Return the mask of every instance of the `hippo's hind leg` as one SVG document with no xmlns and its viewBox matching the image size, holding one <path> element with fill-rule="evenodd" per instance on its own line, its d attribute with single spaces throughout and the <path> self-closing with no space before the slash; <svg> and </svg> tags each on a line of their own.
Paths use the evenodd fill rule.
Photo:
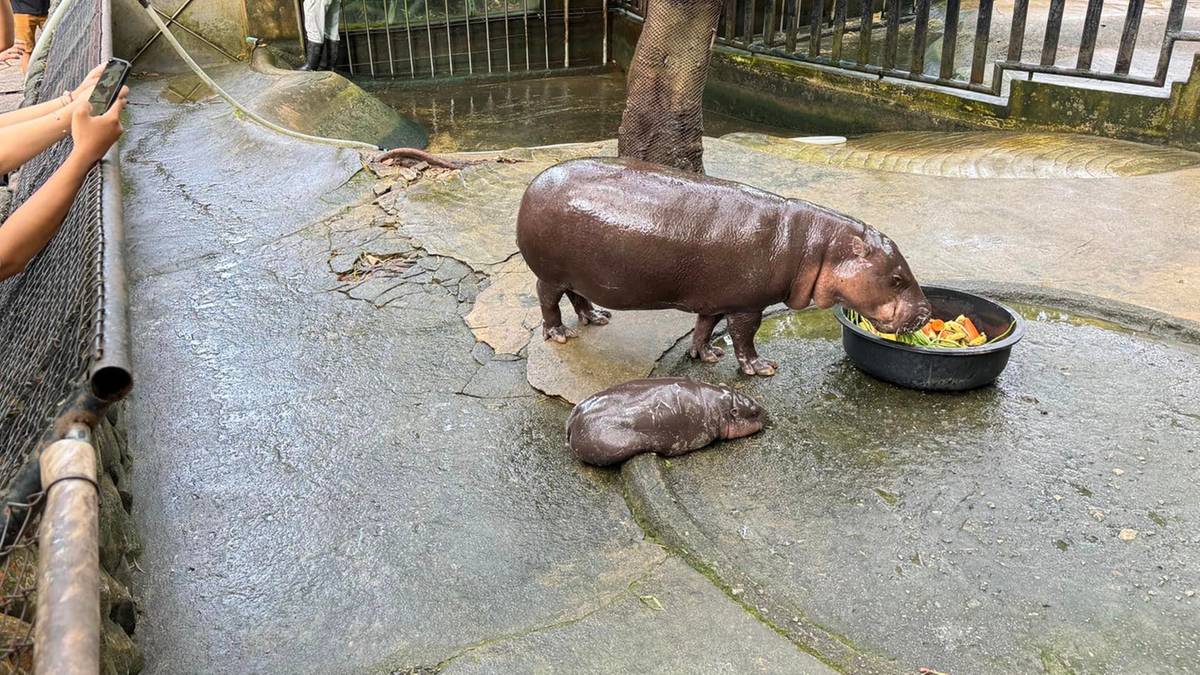
<svg viewBox="0 0 1200 675">
<path fill-rule="evenodd" d="M 762 313 L 759 311 L 733 314 L 729 315 L 727 321 L 735 352 L 741 371 L 748 375 L 756 375 L 769 376 L 774 375 L 779 366 L 778 362 L 763 358 L 758 355 L 754 343 L 754 338 L 762 320 Z"/>
<path fill-rule="evenodd" d="M 716 325 L 724 316 L 723 314 L 705 315 L 701 314 L 697 318 L 693 333 L 693 343 L 688 353 L 691 358 L 700 360 L 705 363 L 714 363 L 724 355 L 724 350 L 711 344 L 712 334 Z"/>
<path fill-rule="evenodd" d="M 558 343 L 565 343 L 569 338 L 576 337 L 578 333 L 563 325 L 561 311 L 559 304 L 563 295 L 567 292 L 565 288 L 549 284 L 539 279 L 536 285 L 539 302 L 543 318 L 543 335 L 545 340 L 553 340 Z"/>
<path fill-rule="evenodd" d="M 566 294 L 572 305 L 577 315 L 581 325 L 593 324 L 598 326 L 607 324 L 612 315 L 609 311 L 595 308 L 593 304 L 587 299 L 581 295 L 573 291 L 567 290 Z"/>
</svg>

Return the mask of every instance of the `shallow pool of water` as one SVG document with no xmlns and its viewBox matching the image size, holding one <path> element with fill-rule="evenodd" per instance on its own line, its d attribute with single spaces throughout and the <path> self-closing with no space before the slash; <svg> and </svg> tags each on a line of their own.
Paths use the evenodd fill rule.
<svg viewBox="0 0 1200 675">
<path fill-rule="evenodd" d="M 369 83 L 363 84 L 387 104 L 426 127 L 430 140 L 429 149 L 434 152 L 467 151 L 593 141 L 615 138 L 625 103 L 624 73 L 614 71 L 599 74 L 573 75 L 494 82 L 433 82 L 418 84 L 389 85 Z M 786 136 L 800 135 L 804 130 L 758 124 L 713 111 L 705 111 L 705 135 L 718 136 L 739 131 L 749 131 Z"/>
</svg>

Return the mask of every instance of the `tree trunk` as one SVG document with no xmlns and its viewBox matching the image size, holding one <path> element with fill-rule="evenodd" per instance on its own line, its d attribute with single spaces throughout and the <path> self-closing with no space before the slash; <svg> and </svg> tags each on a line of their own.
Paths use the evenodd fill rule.
<svg viewBox="0 0 1200 675">
<path fill-rule="evenodd" d="M 722 0 L 650 0 L 646 18 L 627 77 L 627 101 L 618 135 L 618 154 L 700 173 L 704 173 L 702 140 L 703 124 L 702 99 L 712 45 L 721 13 Z"/>
</svg>

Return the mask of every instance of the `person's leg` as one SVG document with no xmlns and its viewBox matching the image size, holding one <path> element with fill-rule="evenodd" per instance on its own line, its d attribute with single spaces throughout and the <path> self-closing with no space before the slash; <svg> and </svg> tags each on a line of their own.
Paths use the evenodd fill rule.
<svg viewBox="0 0 1200 675">
<path fill-rule="evenodd" d="M 298 70 L 310 71 L 319 69 L 324 42 L 324 25 L 326 5 L 326 0 L 304 0 L 304 12 L 306 39 L 306 46 L 305 63 L 298 68 Z"/>
<path fill-rule="evenodd" d="M 331 0 L 326 13 L 324 28 L 325 28 L 324 36 L 326 49 L 323 61 L 323 69 L 333 71 L 337 64 L 340 44 L 339 26 L 340 22 L 341 0 Z"/>
<path fill-rule="evenodd" d="M 20 60 L 20 68 L 22 73 L 27 72 L 30 57 L 35 45 L 37 28 L 45 21 L 45 17 L 39 17 L 19 13 L 14 15 L 15 41 L 24 43 L 25 47 Z"/>
</svg>

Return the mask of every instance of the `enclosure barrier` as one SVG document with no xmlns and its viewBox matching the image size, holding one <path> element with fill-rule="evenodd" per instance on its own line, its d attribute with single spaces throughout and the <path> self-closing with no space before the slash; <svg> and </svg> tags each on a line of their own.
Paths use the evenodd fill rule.
<svg viewBox="0 0 1200 675">
<path fill-rule="evenodd" d="M 962 0 L 733 0 L 726 3 L 718 31 L 718 43 L 746 51 L 848 70 L 1000 95 L 1007 80 L 1017 73 L 1043 73 L 1153 87 L 1164 87 L 1176 42 L 1200 40 L 1200 31 L 1183 31 L 1187 0 L 1170 0 L 1162 33 L 1152 72 L 1133 69 L 1135 50 L 1143 20 L 1145 0 L 1127 0 L 1119 45 L 1112 63 L 1103 67 L 1096 63 L 1096 47 L 1106 0 L 1089 0 L 1079 34 L 1079 45 L 1073 65 L 1060 65 L 1063 55 L 1059 47 L 1067 0 L 1050 0 L 1044 23 L 1030 16 L 1030 0 L 979 0 L 974 11 L 974 34 L 969 51 L 961 49 L 960 24 L 971 24 L 970 16 L 964 22 Z M 614 9 L 644 19 L 646 0 L 613 0 Z M 1006 47 L 991 55 L 989 42 L 995 33 L 1005 34 L 999 20 L 1008 20 Z M 1043 34 L 1041 45 L 1026 44 L 1027 35 Z"/>
<path fill-rule="evenodd" d="M 86 442 L 89 429 L 100 423 L 110 405 L 123 397 L 132 386 L 127 354 L 127 326 L 120 179 L 115 148 L 86 177 L 57 235 L 22 273 L 0 283 L 0 483 L 5 491 L 3 545 L 0 549 L 0 671 L 27 672 L 36 660 L 41 673 L 97 672 L 100 640 L 96 524 L 98 517 L 95 450 Z M 50 100 L 73 88 L 94 65 L 111 56 L 111 0 L 61 0 L 55 11 L 62 13 L 54 31 L 41 39 L 49 41 L 44 63 L 33 64 L 26 92 L 26 105 Z M 69 136 L 24 164 L 16 178 L 14 209 L 24 203 L 53 173 L 73 148 Z M 33 541 L 40 522 L 41 546 Z"/>
<path fill-rule="evenodd" d="M 46 498 L 40 529 L 37 613 L 35 625 L 35 672 L 44 673 L 88 675 L 99 672 L 100 630 L 98 507 L 99 488 L 97 483 L 96 452 L 90 442 L 90 434 L 87 425 L 75 425 L 69 433 L 73 437 L 57 441 L 43 451 L 40 461 L 41 476 Z"/>
<path fill-rule="evenodd" d="M 608 62 L 608 0 L 403 0 L 343 0 L 340 30 L 344 49 L 339 66 L 353 75 L 410 79 L 558 70 L 600 65 Z"/>
</svg>

